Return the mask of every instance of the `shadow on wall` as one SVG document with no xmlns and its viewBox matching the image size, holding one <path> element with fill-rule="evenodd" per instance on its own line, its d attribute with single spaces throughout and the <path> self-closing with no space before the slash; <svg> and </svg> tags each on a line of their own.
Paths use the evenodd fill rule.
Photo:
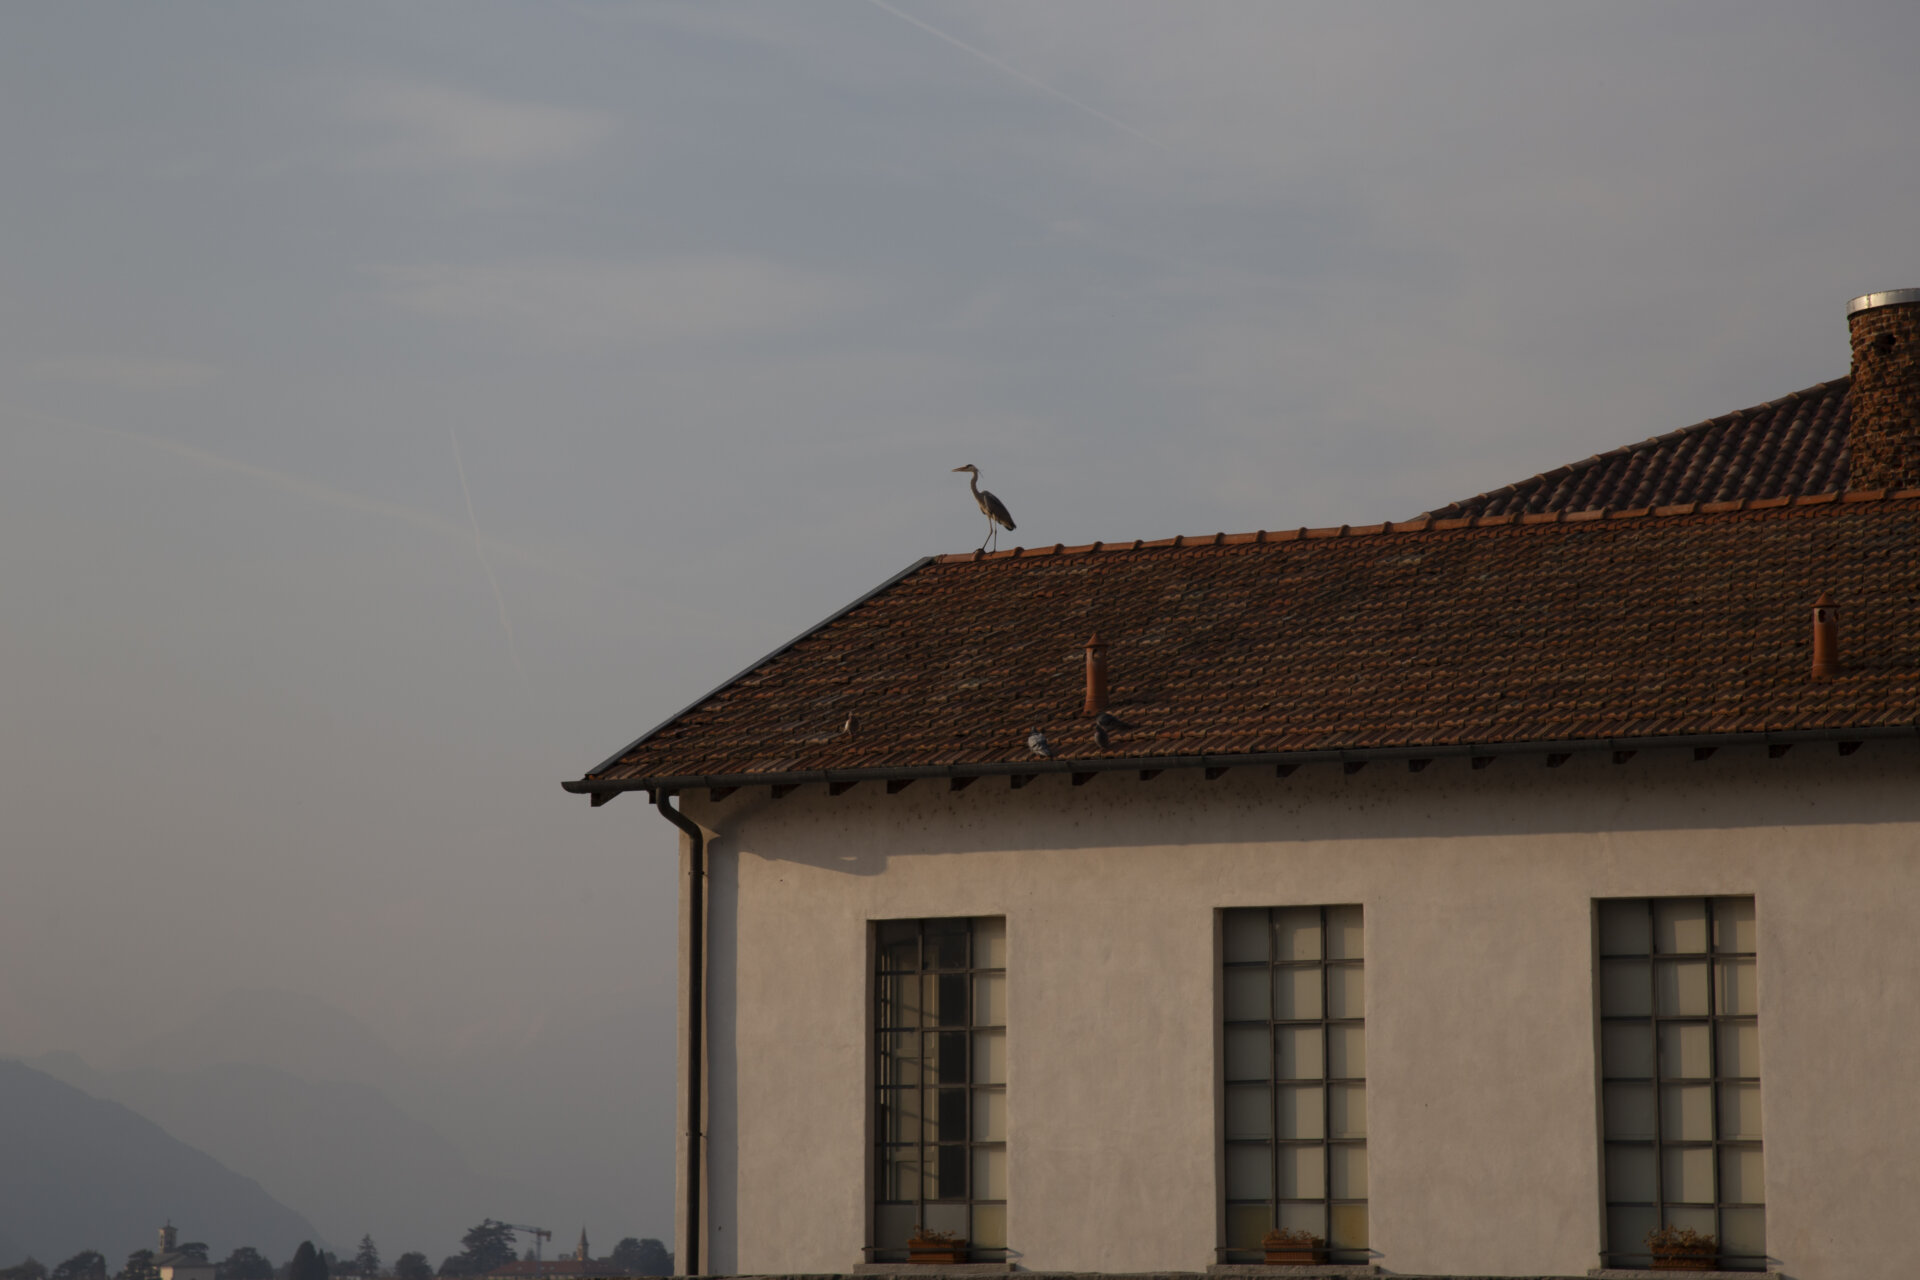
<svg viewBox="0 0 1920 1280">
<path fill-rule="evenodd" d="M 1644 751 L 1617 765 L 1605 751 L 1580 753 L 1549 770 L 1543 757 L 1505 756 L 1478 770 L 1461 758 L 1440 759 L 1417 774 L 1398 761 L 1375 762 L 1352 775 L 1333 765 L 1308 765 L 1283 780 L 1269 767 L 1238 768 L 1211 782 L 1197 770 L 1171 771 L 1144 782 L 1131 772 L 1105 773 L 1076 788 L 1065 774 L 1044 774 L 1016 792 L 1001 778 L 982 778 L 963 792 L 950 792 L 943 781 L 924 780 L 893 796 L 875 781 L 836 797 L 813 785 L 774 801 L 765 788 L 744 788 L 717 804 L 699 790 L 681 796 L 686 811 L 712 833 L 708 850 L 720 862 L 743 853 L 861 876 L 880 875 L 893 856 L 1035 849 L 1063 850 L 1188 845 L 1261 845 L 1350 840 L 1446 839 L 1644 831 L 1760 830 L 1846 824 L 1920 823 L 1920 791 L 1909 784 L 1920 758 L 1920 742 L 1870 742 L 1845 758 L 1830 744 L 1803 744 L 1778 759 L 1761 747 L 1725 748 L 1702 760 L 1689 749 Z"/>
</svg>

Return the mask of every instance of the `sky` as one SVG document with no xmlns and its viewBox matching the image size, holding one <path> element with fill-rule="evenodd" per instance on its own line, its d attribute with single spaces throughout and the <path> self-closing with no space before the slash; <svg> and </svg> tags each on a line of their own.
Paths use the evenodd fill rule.
<svg viewBox="0 0 1920 1280">
<path fill-rule="evenodd" d="M 674 832 L 636 800 L 593 810 L 558 785 L 923 554 L 972 549 L 985 530 L 955 466 L 972 462 L 1020 523 L 1003 547 L 1390 520 L 1847 373 L 1846 299 L 1920 283 L 1919 9 L 1911 5 L 1353 4 L 776 0 L 63 3 L 0 8 L 0 1053 L 122 1059 L 236 991 L 281 991 L 343 1011 L 424 1071 L 456 1080 L 491 1058 L 537 1059 L 589 1041 L 621 1064 L 559 1098 L 490 1094 L 518 1148 L 581 1174 L 605 1236 L 671 1233 Z"/>
</svg>

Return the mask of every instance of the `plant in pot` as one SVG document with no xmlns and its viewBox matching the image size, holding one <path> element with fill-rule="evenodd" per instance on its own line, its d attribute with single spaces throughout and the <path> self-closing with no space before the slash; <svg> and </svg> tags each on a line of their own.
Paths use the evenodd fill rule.
<svg viewBox="0 0 1920 1280">
<path fill-rule="evenodd" d="M 968 1261 L 968 1239 L 953 1233 L 917 1229 L 908 1241 L 909 1262 L 913 1264 L 952 1265 L 962 1264 Z"/>
<path fill-rule="evenodd" d="M 1270 1265 L 1294 1265 L 1323 1263 L 1326 1259 L 1326 1242 L 1324 1238 L 1300 1228 L 1283 1228 L 1268 1231 L 1263 1239 L 1264 1261 Z"/>
<path fill-rule="evenodd" d="M 1648 1233 L 1646 1240 L 1652 1255 L 1652 1270 L 1708 1271 L 1716 1269 L 1718 1261 L 1717 1237 L 1690 1229 L 1670 1225 Z"/>
</svg>

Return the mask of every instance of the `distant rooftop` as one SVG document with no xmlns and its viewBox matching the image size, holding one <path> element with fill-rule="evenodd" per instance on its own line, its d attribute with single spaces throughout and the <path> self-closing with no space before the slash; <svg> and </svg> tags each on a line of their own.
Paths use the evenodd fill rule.
<svg viewBox="0 0 1920 1280">
<path fill-rule="evenodd" d="M 1768 402 L 1597 455 L 1424 513 L 1438 518 L 1640 508 L 1827 494 L 1846 490 L 1849 476 L 1850 378 L 1841 377 Z"/>
</svg>

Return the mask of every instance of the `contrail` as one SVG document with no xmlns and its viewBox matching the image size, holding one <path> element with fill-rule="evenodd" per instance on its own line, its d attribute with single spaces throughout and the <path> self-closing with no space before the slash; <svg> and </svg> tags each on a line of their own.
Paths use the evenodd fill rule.
<svg viewBox="0 0 1920 1280">
<path fill-rule="evenodd" d="M 52 429 L 85 432 L 133 443 L 206 467 L 240 475 L 282 490 L 331 505 L 390 518 L 430 533 L 466 541 L 469 528 L 435 513 L 334 488 L 300 476 L 268 468 L 166 438 L 87 423 L 22 407 L 10 407 L 6 412 L 39 420 Z M 578 571 L 509 543 L 488 539 L 491 550 L 525 566 L 580 582 L 585 581 Z"/>
<path fill-rule="evenodd" d="M 1160 149 L 1167 149 L 1166 144 L 1117 118 L 1032 77 L 985 52 L 897 8 L 883 0 L 868 0 L 876 7 L 923 30 L 933 36 L 958 48 L 1032 88 L 1110 125 L 1141 141 Z"/>
<path fill-rule="evenodd" d="M 473 535 L 476 554 L 495 595 L 500 620 L 505 632 L 511 658 L 524 683 L 526 679 L 526 673 L 519 659 L 513 631 L 502 591 L 485 554 L 483 539 L 479 528 L 465 474 L 456 432 L 450 422 L 449 431 L 461 487 Z"/>
</svg>

